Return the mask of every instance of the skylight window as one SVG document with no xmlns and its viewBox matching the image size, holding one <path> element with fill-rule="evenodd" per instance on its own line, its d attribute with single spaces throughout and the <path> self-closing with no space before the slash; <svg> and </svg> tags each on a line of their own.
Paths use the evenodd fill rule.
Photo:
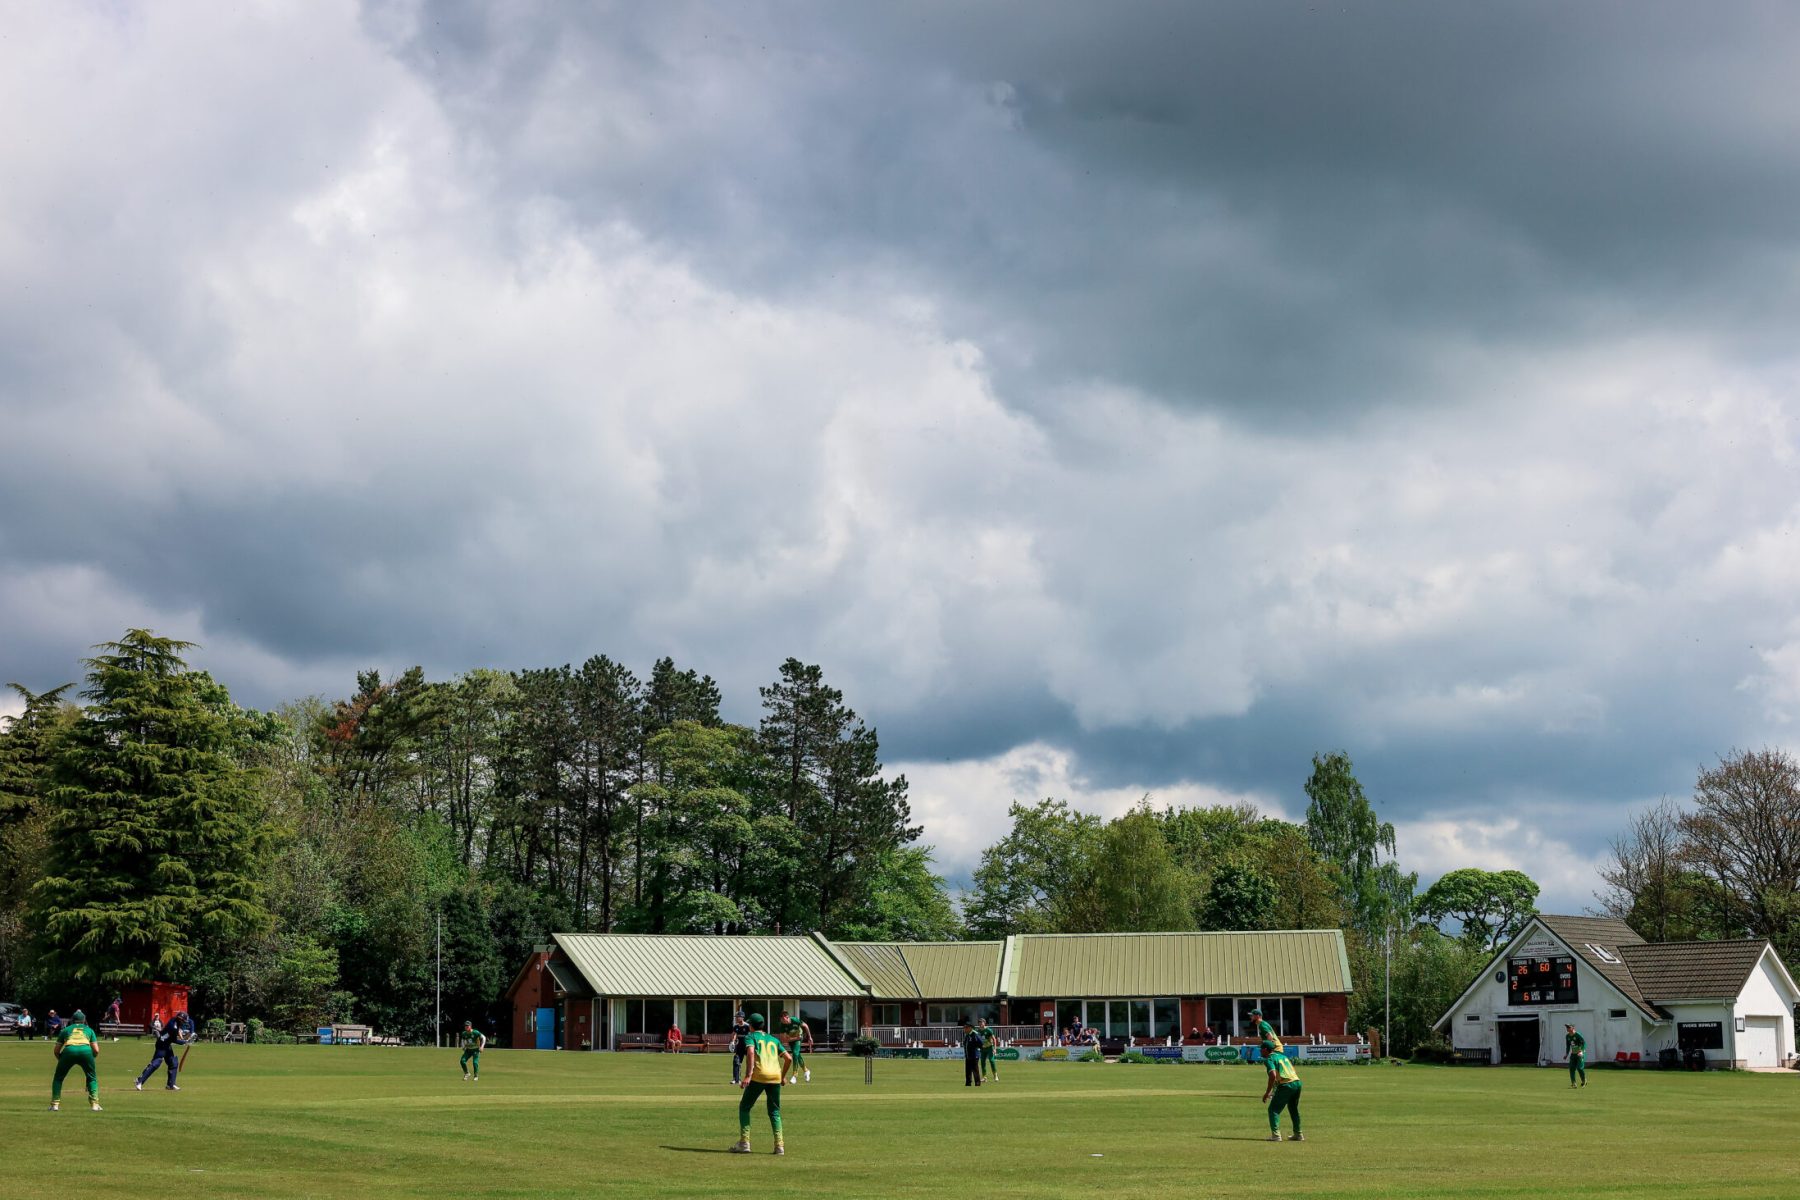
<svg viewBox="0 0 1800 1200">
<path fill-rule="evenodd" d="M 1601 961 L 1610 964 L 1619 964 L 1622 960 L 1608 948 L 1592 943 L 1584 943 L 1585 948 Z"/>
</svg>

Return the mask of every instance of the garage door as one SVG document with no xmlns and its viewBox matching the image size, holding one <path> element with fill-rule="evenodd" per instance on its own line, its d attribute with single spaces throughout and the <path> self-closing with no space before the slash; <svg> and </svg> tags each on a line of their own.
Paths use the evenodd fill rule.
<svg viewBox="0 0 1800 1200">
<path fill-rule="evenodd" d="M 1780 1067 L 1780 1050 L 1779 1041 L 1781 1022 L 1779 1017 L 1746 1017 L 1744 1031 L 1736 1035 L 1738 1056 L 1750 1067 Z"/>
</svg>

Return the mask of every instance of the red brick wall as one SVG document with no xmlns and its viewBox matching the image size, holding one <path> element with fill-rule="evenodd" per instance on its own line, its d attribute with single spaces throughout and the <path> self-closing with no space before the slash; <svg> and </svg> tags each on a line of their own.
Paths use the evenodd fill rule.
<svg viewBox="0 0 1800 1200">
<path fill-rule="evenodd" d="M 1348 997 L 1344 994 L 1307 995 L 1303 999 L 1304 1028 L 1307 1034 L 1347 1035 Z"/>
<path fill-rule="evenodd" d="M 549 972 L 541 967 L 549 955 L 533 954 L 533 960 L 517 990 L 511 993 L 512 1014 L 509 1046 L 513 1048 L 536 1048 L 536 1036 L 530 1029 L 528 1022 L 532 1010 L 541 1007 L 552 1007 L 556 1005 L 553 980 Z"/>
</svg>

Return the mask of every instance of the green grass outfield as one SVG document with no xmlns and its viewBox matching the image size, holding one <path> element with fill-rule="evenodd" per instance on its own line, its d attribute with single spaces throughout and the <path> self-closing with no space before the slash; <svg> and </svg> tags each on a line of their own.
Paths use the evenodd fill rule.
<svg viewBox="0 0 1800 1200">
<path fill-rule="evenodd" d="M 129 1088 L 151 1045 L 126 1041 L 102 1047 L 102 1114 L 87 1111 L 76 1072 L 65 1088 L 63 1113 L 46 1112 L 53 1058 L 45 1042 L 0 1044 L 0 1139 L 8 1165 L 0 1192 L 10 1200 L 205 1197 L 901 1197 L 916 1196 L 1297 1197 L 1800 1197 L 1800 1076 L 1593 1071 L 1585 1092 L 1571 1092 L 1559 1070 L 1320 1065 L 1304 1070 L 1306 1144 L 1267 1144 L 1260 1070 L 1244 1066 L 1012 1063 L 998 1086 L 964 1089 L 960 1062 L 876 1061 L 874 1086 L 864 1086 L 861 1060 L 819 1056 L 812 1084 L 784 1089 L 788 1156 L 777 1160 L 759 1107 L 753 1157 L 722 1154 L 737 1130 L 728 1057 L 489 1051 L 479 1085 L 462 1083 L 454 1050 L 195 1045 L 180 1094 Z"/>
</svg>

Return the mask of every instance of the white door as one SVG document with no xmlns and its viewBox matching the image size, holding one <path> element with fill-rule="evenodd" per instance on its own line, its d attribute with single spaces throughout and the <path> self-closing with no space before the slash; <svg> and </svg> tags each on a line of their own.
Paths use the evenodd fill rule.
<svg viewBox="0 0 1800 1200">
<path fill-rule="evenodd" d="M 1736 1034 L 1737 1055 L 1748 1067 L 1778 1067 L 1780 1063 L 1779 1039 L 1781 1022 L 1779 1017 L 1746 1017 L 1744 1032 Z"/>
</svg>

